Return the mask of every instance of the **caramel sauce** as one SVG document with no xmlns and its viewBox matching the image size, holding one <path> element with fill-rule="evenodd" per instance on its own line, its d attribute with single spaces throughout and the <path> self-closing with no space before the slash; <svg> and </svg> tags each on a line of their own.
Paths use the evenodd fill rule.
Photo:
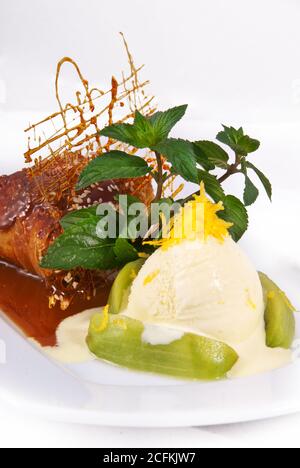
<svg viewBox="0 0 300 468">
<path fill-rule="evenodd" d="M 49 307 L 49 294 L 42 280 L 39 279 L 3 262 L 0 262 L 0 313 L 4 313 L 27 337 L 32 338 L 39 342 L 43 346 L 55 346 L 56 342 L 56 330 L 60 323 L 66 318 L 74 315 L 90 308 L 106 305 L 109 293 L 110 287 L 106 285 L 105 287 L 99 289 L 95 297 L 89 301 L 78 296 L 76 296 L 70 306 L 66 311 L 61 311 L 59 304 L 51 309 Z"/>
</svg>

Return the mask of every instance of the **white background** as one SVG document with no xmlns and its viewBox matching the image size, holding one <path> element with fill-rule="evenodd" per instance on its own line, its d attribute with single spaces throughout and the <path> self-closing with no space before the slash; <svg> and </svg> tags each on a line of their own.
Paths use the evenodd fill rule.
<svg viewBox="0 0 300 468">
<path fill-rule="evenodd" d="M 261 136 L 267 135 L 261 154 L 269 153 L 268 165 L 274 178 L 281 188 L 298 188 L 299 153 L 292 142 L 300 116 L 300 60 L 298 52 L 300 36 L 300 5 L 298 0 L 184 0 L 115 0 L 111 2 L 99 0 L 0 0 L 0 121 L 1 125 L 0 160 L 1 171 L 10 169 L 10 154 L 19 150 L 21 163 L 25 140 L 21 130 L 28 124 L 28 119 L 57 110 L 54 95 L 54 79 L 56 62 L 63 56 L 68 55 L 78 60 L 85 75 L 94 83 L 107 88 L 110 77 L 126 67 L 126 60 L 118 33 L 123 30 L 138 64 L 146 62 L 145 77 L 151 79 L 152 87 L 162 107 L 184 103 L 190 103 L 189 116 L 197 125 L 192 128 L 193 137 L 214 137 L 206 134 L 204 129 L 221 123 L 242 124 L 251 129 L 261 129 Z M 300 416 L 286 417 L 271 421 L 207 429 L 140 430 L 114 429 L 64 425 L 45 421 L 20 413 L 0 402 L 0 446 L 65 446 L 122 447 L 139 446 L 166 447 L 299 446 Z M 282 170 L 274 169 L 281 163 L 277 158 L 270 169 L 271 152 L 275 145 L 280 146 L 284 166 Z M 74 83 L 71 75 L 65 74 L 65 85 L 72 87 Z M 282 178 L 289 165 L 295 168 L 288 177 Z M 284 132 L 286 140 L 280 136 Z"/>
</svg>

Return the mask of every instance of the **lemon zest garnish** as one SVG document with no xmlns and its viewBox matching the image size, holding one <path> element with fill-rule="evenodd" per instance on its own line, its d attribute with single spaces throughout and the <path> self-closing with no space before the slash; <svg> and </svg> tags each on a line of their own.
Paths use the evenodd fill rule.
<svg viewBox="0 0 300 468">
<path fill-rule="evenodd" d="M 247 301 L 247 305 L 254 310 L 257 310 L 257 306 L 255 302 L 249 297 Z"/>
<path fill-rule="evenodd" d="M 105 331 L 108 326 L 109 322 L 109 305 L 106 305 L 103 310 L 103 316 L 101 322 L 97 327 L 93 321 L 93 328 L 95 332 L 99 333 Z"/>
<path fill-rule="evenodd" d="M 143 285 L 146 286 L 149 284 L 159 275 L 160 271 L 159 269 L 158 269 L 146 276 L 144 280 Z"/>
<path fill-rule="evenodd" d="M 205 242 L 210 235 L 222 243 L 228 235 L 228 231 L 234 224 L 225 221 L 218 216 L 217 213 L 224 210 L 223 202 L 214 203 L 207 197 L 205 189 L 205 184 L 201 181 L 200 190 L 200 195 L 194 195 L 194 199 L 183 206 L 178 214 L 171 220 L 169 224 L 165 224 L 165 220 L 162 216 L 163 228 L 163 239 L 151 241 L 144 243 L 168 249 L 171 246 L 180 244 L 183 240 L 200 240 Z"/>
<path fill-rule="evenodd" d="M 257 304 L 252 300 L 249 289 L 247 289 L 245 290 L 247 297 L 247 305 L 254 310 L 257 310 Z"/>
</svg>

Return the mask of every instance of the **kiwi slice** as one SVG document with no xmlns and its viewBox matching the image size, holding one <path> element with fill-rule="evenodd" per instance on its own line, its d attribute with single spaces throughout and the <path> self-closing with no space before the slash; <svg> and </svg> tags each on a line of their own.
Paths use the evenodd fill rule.
<svg viewBox="0 0 300 468">
<path fill-rule="evenodd" d="M 145 259 L 140 259 L 133 262 L 128 263 L 119 273 L 114 282 L 111 290 L 108 302 L 109 306 L 109 310 L 111 314 L 118 314 L 124 311 L 127 306 L 132 284 L 138 273 L 142 267 L 145 262 Z"/>
<path fill-rule="evenodd" d="M 265 305 L 266 341 L 267 346 L 273 348 L 281 347 L 279 348 L 289 349 L 291 346 L 295 337 L 295 315 L 294 317 L 295 308 L 294 308 L 285 294 L 268 276 L 262 273 L 259 273 L 264 293 Z"/>
<path fill-rule="evenodd" d="M 164 345 L 153 345 L 143 340 L 144 325 L 140 321 L 123 316 L 108 315 L 108 320 L 104 313 L 100 313 L 92 317 L 87 340 L 87 344 L 91 352 L 100 359 L 122 366 L 129 369 L 153 373 L 185 379 L 202 380 L 213 380 L 225 378 L 238 359 L 237 353 L 230 347 L 224 343 L 189 333 L 185 333 L 182 337 Z"/>
</svg>

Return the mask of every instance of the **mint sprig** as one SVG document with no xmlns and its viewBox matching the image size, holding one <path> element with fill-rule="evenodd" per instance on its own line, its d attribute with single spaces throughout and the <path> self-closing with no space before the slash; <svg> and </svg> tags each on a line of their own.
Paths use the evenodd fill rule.
<svg viewBox="0 0 300 468">
<path fill-rule="evenodd" d="M 233 127 L 229 127 L 223 125 L 224 130 L 220 132 L 217 136 L 217 140 L 222 143 L 229 146 L 233 151 L 241 156 L 245 156 L 258 150 L 260 146 L 260 142 L 258 140 L 250 138 L 249 136 L 244 134 L 243 128 L 236 129 Z"/>
<path fill-rule="evenodd" d="M 247 207 L 257 200 L 259 192 L 251 177 L 253 173 L 258 177 L 270 199 L 272 195 L 272 187 L 268 178 L 248 158 L 261 146 L 259 141 L 247 135 L 242 127 L 238 128 L 223 125 L 223 130 L 216 137 L 218 143 L 200 139 L 193 141 L 171 138 L 170 134 L 175 125 L 182 119 L 188 107 L 184 105 L 146 116 L 136 111 L 133 124 L 117 124 L 106 127 L 100 132 L 102 137 L 129 145 L 136 149 L 147 149 L 155 155 L 157 166 L 155 170 L 142 158 L 120 151 L 112 151 L 97 157 L 88 164 L 79 177 L 77 189 L 81 190 L 95 183 L 107 180 L 135 178 L 150 174 L 157 185 L 156 195 L 153 201 L 163 206 L 163 187 L 171 175 L 180 176 L 186 181 L 196 184 L 204 182 L 207 194 L 216 202 L 222 201 L 225 209 L 219 213 L 220 217 L 234 224 L 229 231 L 236 242 L 244 235 L 248 227 L 248 218 Z M 97 214 L 97 207 L 82 209 L 66 215 L 61 221 L 64 233 L 55 240 L 40 263 L 43 268 L 68 270 L 78 267 L 89 269 L 106 269 L 117 268 L 139 257 L 139 253 L 151 252 L 154 248 L 145 245 L 142 238 L 136 239 L 135 216 L 129 213 L 130 205 L 140 201 L 136 198 L 128 196 L 128 210 L 122 206 L 121 198 L 115 201 L 120 204 L 116 238 L 104 240 L 98 237 L 97 226 L 102 217 Z M 244 174 L 245 181 L 243 202 L 234 196 L 225 192 L 223 183 L 237 173 Z M 193 198 L 194 194 L 182 200 L 176 200 L 183 205 Z M 148 213 L 145 213 L 143 220 L 147 228 Z M 170 171 L 164 163 L 165 159 L 169 163 Z M 158 226 L 157 233 L 161 233 L 161 226 Z M 168 198 L 168 204 L 174 202 Z"/>
<path fill-rule="evenodd" d="M 101 135 L 130 145 L 140 149 L 148 148 L 152 148 L 166 138 L 167 138 L 170 132 L 177 122 L 182 119 L 187 109 L 187 105 L 176 107 L 163 112 L 158 112 L 150 117 L 143 116 L 140 112 L 136 111 L 134 122 L 133 124 L 117 124 L 106 127 L 101 131 Z"/>
</svg>

